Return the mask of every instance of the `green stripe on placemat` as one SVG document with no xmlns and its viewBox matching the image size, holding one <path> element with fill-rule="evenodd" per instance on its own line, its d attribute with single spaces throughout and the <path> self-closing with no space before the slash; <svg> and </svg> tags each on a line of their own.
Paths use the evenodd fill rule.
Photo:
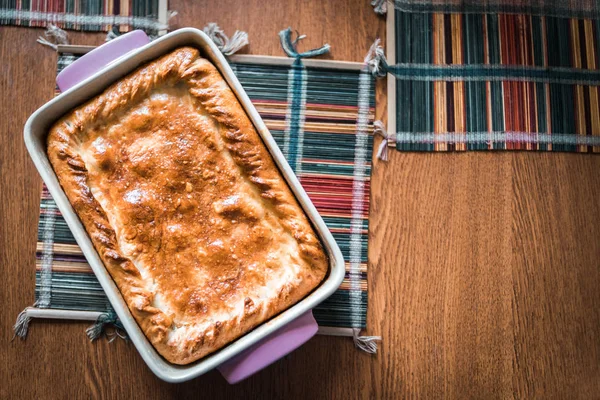
<svg viewBox="0 0 600 400">
<path fill-rule="evenodd" d="M 367 71 L 308 68 L 301 66 L 237 64 L 232 67 L 280 147 L 294 148 L 288 155 L 294 159 L 293 167 L 299 179 L 337 241 L 347 262 L 347 273 L 341 289 L 314 310 L 315 317 L 321 326 L 349 328 L 365 328 L 367 307 L 367 256 L 368 222 L 372 137 L 369 133 L 373 119 L 375 100 L 374 85 Z M 48 308 L 93 311 L 110 311 L 110 305 L 49 193 L 44 186 L 41 203 L 37 250 L 36 301 L 45 296 Z M 59 54 L 57 67 L 59 71 L 79 57 L 71 54 Z M 289 89 L 293 83 L 290 79 L 303 79 L 293 105 Z"/>
<path fill-rule="evenodd" d="M 597 2 L 566 2 L 542 0 L 528 4 L 498 0 L 485 2 L 451 0 L 447 2 L 397 0 L 393 10 L 395 34 L 393 40 L 396 60 L 386 69 L 396 80 L 396 146 L 399 151 L 531 150 L 600 153 L 600 29 L 600 17 Z M 580 14 L 587 15 L 589 19 L 579 19 Z"/>
<path fill-rule="evenodd" d="M 412 0 L 391 0 L 397 10 L 406 12 L 427 13 L 434 12 L 445 13 L 480 14 L 484 13 L 495 14 L 503 13 L 510 14 L 546 15 L 551 16 L 566 17 L 589 18 L 600 18 L 600 4 L 595 0 L 529 0 L 525 1 L 505 0 Z"/>
<path fill-rule="evenodd" d="M 26 0 L 22 1 L 8 0 L 0 0 L 0 25 L 12 25 L 32 27 L 45 27 L 49 24 L 53 24 L 61 28 L 74 30 L 89 31 L 109 31 L 113 25 L 117 25 L 122 33 L 135 29 L 141 29 L 150 34 L 156 34 L 161 30 L 166 29 L 166 24 L 158 21 L 160 0 L 132 0 L 128 1 L 110 0 L 64 0 L 42 1 Z M 165 0 L 163 7 L 168 7 Z M 166 8 L 163 13 L 166 15 Z"/>
</svg>

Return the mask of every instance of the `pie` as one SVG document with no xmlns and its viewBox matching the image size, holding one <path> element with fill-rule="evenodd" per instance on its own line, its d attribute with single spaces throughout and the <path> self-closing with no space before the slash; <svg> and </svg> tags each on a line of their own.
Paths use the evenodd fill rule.
<svg viewBox="0 0 600 400">
<path fill-rule="evenodd" d="M 222 347 L 301 300 L 321 283 L 328 271 L 328 259 L 316 234 L 235 95 L 217 69 L 194 48 L 182 47 L 141 67 L 86 103 L 70 112 L 53 125 L 47 139 L 47 153 L 59 181 L 98 253 L 121 293 L 137 323 L 158 352 L 172 364 L 188 364 Z"/>
</svg>

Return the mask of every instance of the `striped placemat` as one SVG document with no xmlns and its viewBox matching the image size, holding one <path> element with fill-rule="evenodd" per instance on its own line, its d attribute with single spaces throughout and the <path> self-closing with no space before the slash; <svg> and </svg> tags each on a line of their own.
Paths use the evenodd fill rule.
<svg viewBox="0 0 600 400">
<path fill-rule="evenodd" d="M 292 60 L 280 57 L 235 56 L 230 59 L 232 67 L 310 197 L 336 239 L 346 260 L 346 276 L 340 289 L 313 311 L 320 326 L 320 333 L 351 336 L 366 326 L 367 298 L 367 257 L 368 223 L 372 138 L 375 97 L 373 78 L 361 63 L 343 63 L 309 60 L 292 66 Z M 47 310 L 67 310 L 112 312 L 109 303 L 45 186 L 42 191 L 36 258 L 36 306 Z M 78 58 L 78 54 L 58 53 L 58 72 Z"/>
<path fill-rule="evenodd" d="M 575 1 L 539 0 L 530 2 L 501 0 L 475 1 L 428 1 L 396 0 L 388 13 L 387 59 L 389 111 L 388 131 L 395 132 L 395 145 L 398 150 L 410 151 L 521 150 L 560 151 L 591 153 L 600 153 L 600 15 L 597 1 Z"/>
<path fill-rule="evenodd" d="M 441 12 L 446 13 L 450 12 L 457 13 L 485 13 L 508 14 L 523 14 L 583 18 L 598 18 L 600 15 L 600 3 L 596 0 L 429 0 L 425 1 L 421 0 L 388 0 L 398 10 L 408 12 Z"/>
<path fill-rule="evenodd" d="M 154 35 L 167 28 L 167 0 L 130 0 L 124 1 L 114 0 L 0 0 L 0 25 L 13 25 L 31 27 L 46 27 L 49 23 L 64 29 L 87 31 L 110 31 L 115 24 L 122 33 L 134 29 L 141 29 Z"/>
</svg>

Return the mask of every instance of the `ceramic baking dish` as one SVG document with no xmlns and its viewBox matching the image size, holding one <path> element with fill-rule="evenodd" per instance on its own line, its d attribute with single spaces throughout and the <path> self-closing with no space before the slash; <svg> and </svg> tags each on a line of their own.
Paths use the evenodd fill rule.
<svg viewBox="0 0 600 400">
<path fill-rule="evenodd" d="M 24 131 L 25 142 L 30 155 L 112 305 L 136 348 L 151 370 L 161 379 L 171 382 L 181 382 L 191 379 L 217 367 L 230 383 L 234 383 L 261 369 L 295 349 L 313 336 L 318 328 L 310 310 L 332 294 L 342 282 L 345 271 L 344 261 L 339 248 L 276 144 L 270 133 L 222 54 L 208 37 L 199 29 L 185 28 L 173 32 L 150 43 L 146 35 L 141 31 L 131 32 L 101 46 L 87 54 L 63 70 L 57 78 L 57 84 L 63 93 L 38 109 L 27 121 Z M 140 66 L 181 46 L 194 46 L 216 66 L 234 92 L 247 113 L 304 211 L 311 221 L 324 246 L 330 260 L 330 268 L 327 276 L 320 286 L 300 302 L 231 343 L 222 349 L 190 365 L 180 366 L 169 363 L 159 355 L 138 326 L 112 279 L 95 250 L 86 232 L 61 187 L 46 155 L 46 139 L 50 126 L 65 113 L 101 92 L 111 84 Z"/>
</svg>

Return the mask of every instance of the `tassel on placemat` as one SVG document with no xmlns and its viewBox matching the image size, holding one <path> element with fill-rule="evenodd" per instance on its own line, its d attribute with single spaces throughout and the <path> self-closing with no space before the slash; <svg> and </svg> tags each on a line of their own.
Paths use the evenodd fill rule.
<svg viewBox="0 0 600 400">
<path fill-rule="evenodd" d="M 384 161 L 388 161 L 388 147 L 390 142 L 395 143 L 395 134 L 389 134 L 386 129 L 382 122 L 378 120 L 373 122 L 374 128 L 374 132 L 373 130 L 374 135 L 380 135 L 383 139 L 380 144 L 378 150 L 377 154 L 377 158 Z"/>
<path fill-rule="evenodd" d="M 15 337 L 19 337 L 21 339 L 25 339 L 27 335 L 30 322 L 31 322 L 31 317 L 28 313 L 28 310 L 33 307 L 26 307 L 18 316 L 15 323 L 13 327 L 14 334 L 12 339 L 13 341 Z"/>
<path fill-rule="evenodd" d="M 378 37 L 375 41 L 370 48 L 364 60 L 365 64 L 367 64 L 369 70 L 374 77 L 385 77 L 387 72 L 387 67 L 388 65 L 385 56 L 383 48 L 380 44 L 380 40 Z"/>
<path fill-rule="evenodd" d="M 382 15 L 386 14 L 387 12 L 387 1 L 389 0 L 372 0 L 371 3 L 374 9 L 375 13 Z"/>
<path fill-rule="evenodd" d="M 101 337 L 104 332 L 104 329 L 106 325 L 115 321 L 107 314 L 101 314 L 95 322 L 95 323 L 86 329 L 86 334 L 91 341 L 93 341 Z"/>
<path fill-rule="evenodd" d="M 100 315 L 97 319 L 95 323 L 86 329 L 86 333 L 88 337 L 92 342 L 98 339 L 104 334 L 108 337 L 110 343 L 117 337 L 122 338 L 120 339 L 128 340 L 128 336 L 126 335 L 125 330 L 118 318 L 114 312 L 108 312 Z M 114 332 L 106 332 L 106 328 L 111 326 L 114 327 Z"/>
<path fill-rule="evenodd" d="M 169 10 L 167 14 L 167 21 L 170 22 L 170 20 L 178 15 L 178 12 L 175 10 Z"/>
<path fill-rule="evenodd" d="M 216 23 L 209 23 L 203 30 L 216 45 L 223 54 L 227 56 L 233 55 L 235 53 L 245 46 L 249 44 L 248 35 L 246 32 L 237 30 L 230 39 Z"/>
<path fill-rule="evenodd" d="M 120 30 L 120 26 L 118 25 L 113 25 L 106 35 L 105 42 L 109 42 L 109 41 L 113 40 L 122 35 Z M 169 29 L 169 23 L 172 18 L 178 15 L 178 12 L 174 10 L 169 10 L 167 13 L 167 24 L 159 28 L 166 30 Z M 148 33 L 148 37 L 152 40 L 154 40 L 160 36 L 149 34 Z"/>
<path fill-rule="evenodd" d="M 353 340 L 356 347 L 370 354 L 376 354 L 378 347 L 377 342 L 379 342 L 383 339 L 379 336 L 360 336 L 360 329 L 353 329 Z"/>
<path fill-rule="evenodd" d="M 108 42 L 114 39 L 115 39 L 121 35 L 119 27 L 119 25 L 113 25 L 111 29 L 111 30 L 108 31 L 105 40 L 105 42 Z"/>
<path fill-rule="evenodd" d="M 304 58 L 308 58 L 328 53 L 330 50 L 330 45 L 326 44 L 319 48 L 310 50 L 300 53 L 297 50 L 297 46 L 298 42 L 306 37 L 306 35 L 300 35 L 296 30 L 296 37 L 292 42 L 291 35 L 292 31 L 290 27 L 279 32 L 280 40 L 283 49 L 286 54 L 290 57 L 295 58 L 297 62 L 300 62 L 300 59 Z"/>
<path fill-rule="evenodd" d="M 174 10 L 168 10 L 167 15 L 167 21 L 169 21 L 173 18 L 178 15 L 178 11 Z"/>
<path fill-rule="evenodd" d="M 40 301 L 39 299 L 34 302 L 33 306 L 27 306 L 24 310 L 20 312 L 13 327 L 14 334 L 12 339 L 13 341 L 15 337 L 19 337 L 21 339 L 25 339 L 27 336 L 29 327 L 32 317 L 30 314 L 30 310 L 34 309 L 40 306 Z"/>
<path fill-rule="evenodd" d="M 44 35 L 45 37 L 40 36 L 37 41 L 39 43 L 45 46 L 47 46 L 57 51 L 57 45 L 64 45 L 69 44 L 68 42 L 67 33 L 63 30 L 52 24 L 49 24 L 46 31 Z"/>
</svg>

